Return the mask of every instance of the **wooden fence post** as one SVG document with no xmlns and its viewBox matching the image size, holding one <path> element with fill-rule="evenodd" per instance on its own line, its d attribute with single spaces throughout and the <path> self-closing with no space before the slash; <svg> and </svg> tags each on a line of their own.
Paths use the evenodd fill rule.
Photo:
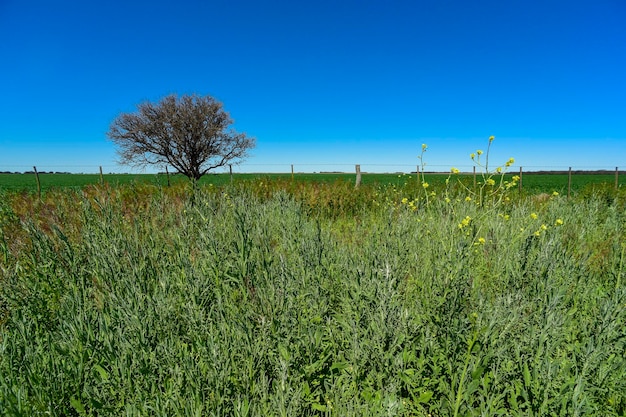
<svg viewBox="0 0 626 417">
<path fill-rule="evenodd" d="M 360 166 L 358 163 L 356 166 L 355 164 L 356 173 L 356 177 L 355 188 L 357 188 L 360 186 L 361 182 L 361 175 Z"/>
<path fill-rule="evenodd" d="M 619 187 L 618 185 L 619 179 L 619 169 L 617 166 L 615 169 L 615 190 L 617 191 Z"/>
<path fill-rule="evenodd" d="M 294 166 L 295 165 L 291 164 L 291 178 L 293 182 L 294 179 Z"/>
<path fill-rule="evenodd" d="M 522 191 L 522 179 L 523 171 L 522 166 L 520 166 L 519 173 L 519 191 L 520 195 Z"/>
<path fill-rule="evenodd" d="M 230 182 L 233 183 L 233 177 L 232 164 L 229 164 L 230 178 Z"/>
<path fill-rule="evenodd" d="M 100 181 L 100 185 L 103 185 L 104 183 L 103 173 L 102 166 L 99 166 Z"/>
<path fill-rule="evenodd" d="M 416 175 L 418 187 L 420 186 L 420 167 L 421 166 L 417 165 Z"/>
<path fill-rule="evenodd" d="M 568 189 L 567 196 L 569 200 L 571 193 L 572 175 L 572 167 L 569 167 L 568 174 Z"/>
<path fill-rule="evenodd" d="M 473 166 L 473 185 L 475 191 L 476 188 L 476 168 L 477 167 Z"/>
<path fill-rule="evenodd" d="M 38 194 L 39 199 L 41 199 L 41 185 L 38 171 L 37 170 L 36 166 L 33 166 L 34 172 L 35 172 L 36 180 L 37 184 Z"/>
<path fill-rule="evenodd" d="M 169 174 L 168 167 L 166 164 L 165 168 L 167 181 L 167 186 L 170 187 L 170 179 Z"/>
</svg>

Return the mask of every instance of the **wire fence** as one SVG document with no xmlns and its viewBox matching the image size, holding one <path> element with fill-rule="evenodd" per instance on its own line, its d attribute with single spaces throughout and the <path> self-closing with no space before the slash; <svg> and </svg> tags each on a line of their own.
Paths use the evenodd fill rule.
<svg viewBox="0 0 626 417">
<path fill-rule="evenodd" d="M 227 165 L 214 169 L 211 173 L 246 173 L 259 174 L 304 173 L 308 174 L 317 173 L 355 173 L 355 165 L 359 165 L 362 173 L 381 173 L 406 174 L 421 171 L 433 173 L 448 173 L 453 165 L 445 164 L 429 164 L 422 167 L 417 164 L 363 163 L 269 163 L 263 164 L 247 163 Z M 41 174 L 100 174 L 151 174 L 166 173 L 167 166 L 157 166 L 144 169 L 134 169 L 127 166 L 117 165 L 85 165 L 39 165 L 35 166 L 15 165 L 8 165 L 0 166 L 0 174 L 34 174 L 35 170 Z M 506 171 L 510 173 L 517 172 L 521 169 L 527 173 L 565 173 L 571 171 L 575 173 L 611 173 L 619 171 L 619 167 L 600 165 L 511 165 Z M 474 165 L 454 165 L 458 169 L 463 173 L 471 173 L 478 168 Z M 170 167 L 168 172 L 175 173 L 174 169 Z"/>
<path fill-rule="evenodd" d="M 448 165 L 430 165 L 426 166 L 402 164 L 255 164 L 227 165 L 213 172 L 223 174 L 219 183 L 232 182 L 236 178 L 248 178 L 263 175 L 281 175 L 297 179 L 312 180 L 330 177 L 353 180 L 357 188 L 363 180 L 374 181 L 380 179 L 379 174 L 397 174 L 399 183 L 404 182 L 403 176 L 412 174 L 418 184 L 427 176 L 432 175 L 441 179 L 451 172 Z M 110 182 L 119 184 L 132 181 L 152 181 L 161 185 L 169 185 L 171 176 L 177 174 L 164 166 L 162 170 L 142 171 L 122 171 L 118 165 L 99 166 L 86 165 L 82 166 L 34 166 L 29 169 L 13 169 L 0 171 L 0 189 L 35 189 L 41 195 L 42 189 L 57 187 L 79 187 L 91 184 Z M 566 193 L 569 198 L 573 189 L 579 190 L 585 187 L 600 185 L 617 189 L 626 184 L 626 171 L 620 171 L 619 167 L 561 166 L 511 166 L 506 168 L 506 176 L 518 176 L 517 181 L 520 192 L 524 189 L 532 192 L 555 191 Z M 468 165 L 455 168 L 461 176 L 465 176 L 476 185 L 480 180 L 484 181 L 482 168 Z M 219 177 L 209 175 L 212 181 Z M 183 175 L 175 175 L 178 180 Z"/>
</svg>

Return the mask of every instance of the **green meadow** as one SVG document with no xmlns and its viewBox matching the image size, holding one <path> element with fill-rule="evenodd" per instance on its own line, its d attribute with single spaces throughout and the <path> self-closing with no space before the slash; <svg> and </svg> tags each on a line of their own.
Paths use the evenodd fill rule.
<svg viewBox="0 0 626 417">
<path fill-rule="evenodd" d="M 612 185 L 584 185 L 568 200 L 560 183 L 537 176 L 542 185 L 535 193 L 519 191 L 513 177 L 486 177 L 474 185 L 471 176 L 427 176 L 419 182 L 414 175 L 363 175 L 363 185 L 355 190 L 353 177 L 242 175 L 209 176 L 195 187 L 178 179 L 168 187 L 161 176 L 106 176 L 102 185 L 97 176 L 48 174 L 49 184 L 40 198 L 30 185 L 17 186 L 17 175 L 1 176 L 0 216 L 0 416 L 555 416 L 624 416 L 626 412 L 626 288 L 625 264 L 626 194 Z M 533 174 L 522 178 L 531 190 Z"/>
<path fill-rule="evenodd" d="M 157 185 L 177 184 L 189 181 L 183 175 L 147 174 L 90 174 L 46 173 L 39 175 L 40 186 L 43 191 L 60 188 L 72 188 L 79 189 L 88 185 L 95 185 L 103 182 L 112 185 L 142 184 Z M 227 173 L 215 173 L 203 176 L 199 182 L 203 185 L 211 184 L 219 186 L 236 182 L 244 182 L 260 180 L 291 180 L 301 182 L 324 183 L 339 181 L 356 183 L 356 173 L 299 173 L 292 174 L 262 173 L 235 173 L 231 176 Z M 563 172 L 547 173 L 528 172 L 523 174 L 522 189 L 528 193 L 550 193 L 554 191 L 566 193 L 568 189 L 568 174 Z M 586 189 L 610 187 L 615 185 L 615 175 L 606 173 L 578 172 L 572 175 L 571 190 L 577 192 Z M 37 191 L 37 179 L 34 173 L 17 174 L 0 173 L 0 188 L 13 191 Z M 419 185 L 417 175 L 392 173 L 383 174 L 375 173 L 362 173 L 361 184 L 373 184 L 403 186 L 413 183 Z M 426 178 L 434 184 L 442 185 L 448 177 L 448 173 L 426 173 Z M 472 174 L 460 174 L 466 183 L 473 183 L 474 178 Z M 618 179 L 618 186 L 626 185 L 626 175 L 622 174 Z M 509 174 L 505 176 L 509 180 L 516 174 Z M 481 176 L 477 173 L 477 181 L 481 181 Z"/>
</svg>

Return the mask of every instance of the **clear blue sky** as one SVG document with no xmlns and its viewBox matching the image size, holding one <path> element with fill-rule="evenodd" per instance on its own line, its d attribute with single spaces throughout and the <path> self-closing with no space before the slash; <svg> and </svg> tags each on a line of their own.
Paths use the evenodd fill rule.
<svg viewBox="0 0 626 417">
<path fill-rule="evenodd" d="M 257 138 L 257 147 L 240 170 L 263 172 L 288 171 L 291 163 L 300 171 L 351 169 L 358 162 L 365 171 L 407 171 L 417 164 L 422 142 L 429 146 L 425 159 L 431 169 L 471 166 L 469 153 L 486 145 L 488 136 L 494 135 L 492 162 L 515 157 L 517 166 L 544 168 L 626 168 L 626 2 L 622 0 L 492 0 L 319 0 L 315 1 L 161 0 L 58 1 L 0 0 L 0 171 L 32 169 L 89 172 L 130 170 L 116 165 L 115 146 L 105 138 L 110 123 L 119 112 L 133 111 L 138 103 L 173 93 L 210 94 L 222 102 L 236 122 L 235 128 Z"/>
</svg>

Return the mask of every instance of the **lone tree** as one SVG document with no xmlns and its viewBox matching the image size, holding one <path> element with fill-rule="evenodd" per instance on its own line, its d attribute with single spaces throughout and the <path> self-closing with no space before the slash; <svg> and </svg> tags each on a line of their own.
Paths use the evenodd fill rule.
<svg viewBox="0 0 626 417">
<path fill-rule="evenodd" d="M 209 96 L 186 95 L 179 97 L 170 94 L 156 104 L 148 102 L 138 105 L 138 111 L 134 113 L 122 113 L 112 123 L 107 136 L 119 147 L 118 152 L 122 163 L 144 167 L 148 165 L 169 165 L 195 182 L 211 170 L 247 156 L 247 151 L 255 146 L 255 139 L 247 137 L 244 133 L 238 133 L 229 127 L 233 122 L 228 113 L 224 111 L 222 103 Z"/>
</svg>

